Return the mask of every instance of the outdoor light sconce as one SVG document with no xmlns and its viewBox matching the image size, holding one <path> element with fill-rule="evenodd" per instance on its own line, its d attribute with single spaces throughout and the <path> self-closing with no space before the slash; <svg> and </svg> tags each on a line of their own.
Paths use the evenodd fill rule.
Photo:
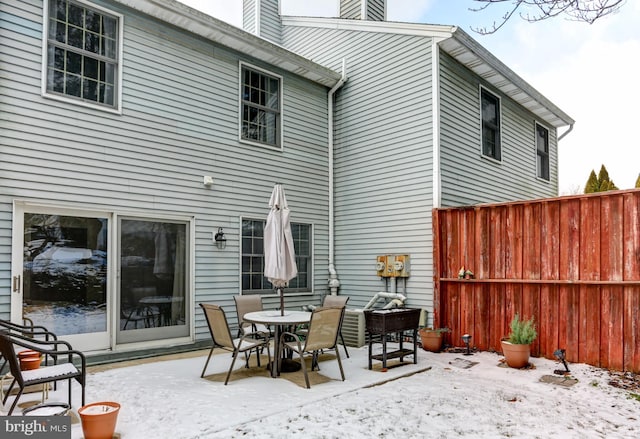
<svg viewBox="0 0 640 439">
<path fill-rule="evenodd" d="M 470 341 L 472 337 L 472 336 L 468 334 L 464 334 L 463 336 L 462 334 L 462 339 L 466 346 L 466 352 L 462 355 L 473 355 L 470 351 Z"/>
<path fill-rule="evenodd" d="M 222 227 L 219 227 L 217 232 L 214 237 L 214 240 L 216 245 L 218 249 L 224 249 L 226 246 L 226 239 Z"/>
</svg>

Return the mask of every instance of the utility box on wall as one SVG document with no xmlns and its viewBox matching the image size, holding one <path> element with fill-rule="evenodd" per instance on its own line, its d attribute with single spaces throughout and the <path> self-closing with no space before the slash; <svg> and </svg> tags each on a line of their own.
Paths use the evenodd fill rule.
<svg viewBox="0 0 640 439">
<path fill-rule="evenodd" d="M 410 273 L 410 255 L 377 255 L 376 269 L 377 275 L 381 277 L 409 277 Z"/>
</svg>

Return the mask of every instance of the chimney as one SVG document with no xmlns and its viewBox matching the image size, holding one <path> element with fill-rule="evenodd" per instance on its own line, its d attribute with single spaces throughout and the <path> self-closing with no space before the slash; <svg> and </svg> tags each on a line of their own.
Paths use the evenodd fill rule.
<svg viewBox="0 0 640 439">
<path fill-rule="evenodd" d="M 386 21 L 386 0 L 340 0 L 340 18 L 347 19 L 351 19 L 377 21 Z"/>
<path fill-rule="evenodd" d="M 244 30 L 269 40 L 277 44 L 281 44 L 281 31 L 282 25 L 280 11 L 280 0 L 243 0 L 243 28 Z"/>
</svg>

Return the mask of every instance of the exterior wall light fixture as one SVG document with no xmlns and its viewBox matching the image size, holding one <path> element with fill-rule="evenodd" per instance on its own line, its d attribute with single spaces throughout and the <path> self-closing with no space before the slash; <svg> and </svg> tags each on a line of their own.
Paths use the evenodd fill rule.
<svg viewBox="0 0 640 439">
<path fill-rule="evenodd" d="M 226 241 L 227 241 L 223 231 L 223 227 L 219 227 L 217 232 L 214 237 L 214 240 L 216 245 L 218 249 L 224 249 L 226 246 Z"/>
</svg>

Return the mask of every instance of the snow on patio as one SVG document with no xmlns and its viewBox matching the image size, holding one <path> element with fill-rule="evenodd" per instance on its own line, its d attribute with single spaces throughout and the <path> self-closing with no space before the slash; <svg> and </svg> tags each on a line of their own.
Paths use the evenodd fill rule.
<svg viewBox="0 0 640 439">
<path fill-rule="evenodd" d="M 375 370 L 367 370 L 367 348 L 349 348 L 350 358 L 343 358 L 346 381 L 340 381 L 337 363 L 334 359 L 320 362 L 321 373 L 314 372 L 311 389 L 304 388 L 284 377 L 274 379 L 259 371 L 257 376 L 249 376 L 240 359 L 227 387 L 219 380 L 230 364 L 230 353 L 214 356 L 207 372 L 208 379 L 201 379 L 200 374 L 206 358 L 206 350 L 186 355 L 157 358 L 143 363 L 125 363 L 90 369 L 87 379 L 87 402 L 114 401 L 121 403 L 116 432 L 126 439 L 167 438 L 339 438 L 401 437 L 405 438 L 496 437 L 630 438 L 640 436 L 640 398 L 634 390 L 625 390 L 608 384 L 613 379 L 608 371 L 581 364 L 568 364 L 576 384 L 569 386 L 545 382 L 562 364 L 547 359 L 532 358 L 533 369 L 518 370 L 502 367 L 500 355 L 484 352 L 468 356 L 456 353 L 434 353 L 418 350 L 418 364 L 410 363 L 381 372 L 379 362 L 374 362 Z M 66 401 L 66 382 L 50 393 L 49 401 Z M 80 423 L 74 423 L 71 430 L 74 439 L 83 437 Z M 74 384 L 74 409 L 78 408 L 80 397 L 79 386 Z M 23 396 L 24 401 L 39 399 L 39 393 Z"/>
</svg>

